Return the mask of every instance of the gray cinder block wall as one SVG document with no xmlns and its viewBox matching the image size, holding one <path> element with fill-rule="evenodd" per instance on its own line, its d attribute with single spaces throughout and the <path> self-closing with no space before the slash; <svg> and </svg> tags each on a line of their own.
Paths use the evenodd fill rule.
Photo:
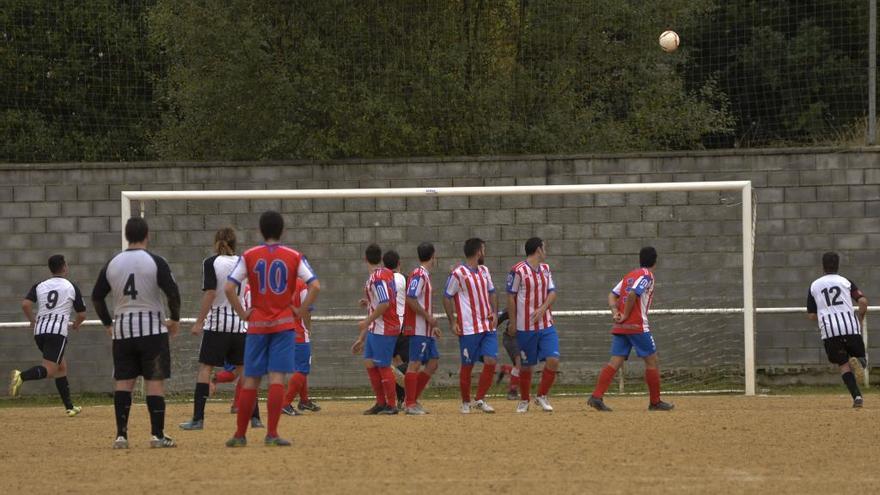
<svg viewBox="0 0 880 495">
<path fill-rule="evenodd" d="M 65 253 L 71 265 L 71 276 L 87 295 L 103 263 L 120 248 L 120 190 L 179 190 L 313 188 L 381 188 L 733 180 L 752 180 L 757 200 L 756 302 L 758 306 L 803 306 L 809 282 L 820 274 L 819 258 L 826 249 L 841 251 L 844 272 L 858 282 L 875 304 L 880 298 L 880 149 L 861 148 L 727 151 L 666 154 L 456 158 L 327 162 L 30 164 L 0 165 L 0 265 L 5 283 L 0 284 L 0 321 L 21 321 L 20 300 L 32 284 L 48 276 L 45 261 L 52 253 Z M 146 201 L 142 207 L 151 227 L 152 249 L 168 259 L 182 288 L 185 316 L 195 316 L 199 294 L 200 260 L 209 254 L 214 229 L 230 224 L 238 229 L 242 248 L 259 242 L 255 219 L 267 207 L 283 211 L 289 223 L 285 241 L 306 253 L 325 285 L 316 314 L 355 314 L 366 270 L 361 260 L 363 247 L 370 241 L 401 252 L 405 271 L 416 265 L 415 246 L 423 240 L 434 241 L 441 259 L 432 281 L 439 295 L 449 268 L 461 258 L 461 241 L 473 235 L 488 240 L 488 264 L 503 300 L 507 269 L 521 257 L 523 240 L 536 234 L 546 239 L 560 295 L 557 309 L 604 309 L 606 293 L 623 273 L 636 265 L 639 246 L 652 243 L 661 251 L 655 307 L 738 307 L 741 303 L 740 197 L 734 193 L 671 193 L 617 195 L 472 197 L 234 201 Z M 658 316 L 656 334 L 668 382 L 692 380 L 686 370 L 725 370 L 706 380 L 738 380 L 742 359 L 741 316 Z M 833 380 L 813 324 L 799 315 L 758 316 L 756 340 L 760 382 Z M 562 382 L 589 383 L 608 353 L 608 325 L 603 319 L 563 318 L 558 320 L 564 361 Z M 360 361 L 347 351 L 356 331 L 352 323 L 315 324 L 313 386 L 365 386 Z M 107 391 L 112 387 L 109 342 L 100 328 L 90 327 L 73 336 L 69 350 L 74 390 Z M 27 330 L 0 330 L 0 373 L 35 363 L 40 357 Z M 199 341 L 185 330 L 174 342 L 175 376 L 171 387 L 181 392 L 190 389 Z M 444 356 L 439 382 L 452 383 L 458 366 L 455 340 L 446 335 L 441 345 Z M 27 388 L 33 393 L 54 391 L 50 382 Z M 880 337 L 873 339 L 870 351 L 879 357 Z"/>
</svg>

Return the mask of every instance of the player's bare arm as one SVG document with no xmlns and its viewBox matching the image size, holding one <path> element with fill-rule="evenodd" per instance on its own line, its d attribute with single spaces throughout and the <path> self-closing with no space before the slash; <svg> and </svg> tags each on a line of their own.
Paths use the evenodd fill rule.
<svg viewBox="0 0 880 495">
<path fill-rule="evenodd" d="M 82 312 L 77 312 L 76 315 L 75 319 L 72 324 L 72 329 L 76 331 L 78 331 L 83 322 L 85 321 L 86 317 L 86 312 L 84 311 Z"/>
<path fill-rule="evenodd" d="M 442 299 L 445 312 L 450 323 L 451 332 L 455 335 L 462 336 L 462 331 L 458 324 L 457 318 L 455 316 L 453 305 L 450 298 L 446 297 Z"/>
<path fill-rule="evenodd" d="M 817 314 L 815 313 L 807 313 L 808 320 L 809 319 L 813 321 L 817 321 L 818 319 Z"/>
<path fill-rule="evenodd" d="M 531 319 L 532 324 L 542 318 L 545 313 L 552 305 L 555 301 L 557 296 L 556 291 L 549 292 L 546 301 L 532 314 Z"/>
<path fill-rule="evenodd" d="M 516 312 L 516 294 L 507 293 L 507 308 L 508 318 L 509 322 L 506 330 L 507 334 L 511 336 L 515 336 L 517 331 Z"/>
<path fill-rule="evenodd" d="M 610 292 L 608 296 L 608 304 L 610 309 L 612 313 L 612 321 L 617 322 L 622 321 L 621 315 L 617 308 L 618 300 L 619 302 L 619 296 L 614 293 L 615 292 Z"/>
<path fill-rule="evenodd" d="M 191 335 L 201 335 L 204 324 L 206 318 L 211 309 L 212 304 L 216 294 L 216 290 L 204 290 L 200 305 L 200 309 L 195 322 L 191 329 Z"/>
<path fill-rule="evenodd" d="M 857 312 L 859 320 L 863 326 L 864 322 L 868 309 L 868 300 L 864 295 L 857 300 L 858 308 Z"/>
<path fill-rule="evenodd" d="M 430 314 L 421 306 L 416 298 L 411 297 L 407 296 L 405 300 L 407 306 L 417 314 L 425 319 L 427 323 L 430 327 L 435 327 L 437 323 L 436 319 Z"/>
<path fill-rule="evenodd" d="M 33 312 L 33 302 L 27 298 L 23 299 L 21 304 L 22 310 L 26 317 L 30 323 L 31 328 L 32 330 L 36 322 Z"/>
<path fill-rule="evenodd" d="M 357 354 L 362 350 L 367 330 L 372 322 L 381 317 L 390 306 L 390 302 L 384 302 L 377 305 L 369 315 L 358 323 L 359 331 L 359 336 L 352 347 L 353 354 Z"/>
<path fill-rule="evenodd" d="M 224 286 L 224 291 L 230 304 L 238 315 L 242 321 L 248 321 L 252 309 L 245 310 L 240 301 L 237 293 L 238 285 L 231 281 L 227 281 Z"/>
<path fill-rule="evenodd" d="M 318 279 L 313 279 L 308 285 L 308 291 L 305 299 L 299 307 L 294 307 L 293 310 L 295 316 L 304 319 L 310 315 L 310 310 L 317 298 L 321 288 L 320 283 Z"/>
<path fill-rule="evenodd" d="M 630 315 L 632 311 L 635 306 L 636 301 L 639 299 L 639 295 L 634 292 L 630 292 L 626 298 L 624 309 L 622 313 L 623 314 L 619 314 L 617 322 L 621 322 L 626 320 Z"/>
</svg>

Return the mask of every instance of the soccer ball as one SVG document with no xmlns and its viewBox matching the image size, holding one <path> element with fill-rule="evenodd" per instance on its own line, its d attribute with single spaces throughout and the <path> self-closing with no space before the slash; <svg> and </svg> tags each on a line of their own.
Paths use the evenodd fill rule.
<svg viewBox="0 0 880 495">
<path fill-rule="evenodd" d="M 662 33 L 659 38 L 659 43 L 662 49 L 667 52 L 674 52 L 678 48 L 679 44 L 679 37 L 677 33 L 671 30 L 667 30 Z"/>
</svg>

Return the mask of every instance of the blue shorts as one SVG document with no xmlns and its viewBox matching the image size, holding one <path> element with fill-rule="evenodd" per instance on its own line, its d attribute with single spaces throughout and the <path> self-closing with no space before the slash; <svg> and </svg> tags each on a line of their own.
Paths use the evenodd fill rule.
<svg viewBox="0 0 880 495">
<path fill-rule="evenodd" d="M 554 325 L 550 327 L 536 331 L 517 331 L 517 343 L 520 349 L 520 353 L 523 366 L 534 366 L 548 358 L 560 358 L 558 335 Z"/>
<path fill-rule="evenodd" d="M 409 357 L 411 362 L 419 362 L 423 364 L 427 363 L 430 359 L 439 359 L 439 353 L 435 337 L 430 337 L 413 335 L 409 337 Z"/>
<path fill-rule="evenodd" d="M 294 350 L 295 332 L 291 330 L 267 334 L 247 334 L 245 343 L 244 374 L 249 377 L 261 377 L 269 372 L 275 372 L 290 373 L 294 371 Z"/>
<path fill-rule="evenodd" d="M 483 357 L 497 358 L 498 350 L 498 341 L 497 332 L 493 331 L 476 334 L 459 336 L 459 340 L 461 356 L 461 364 L 466 365 L 472 365 L 479 361 L 483 361 Z"/>
<path fill-rule="evenodd" d="M 310 371 L 311 361 L 311 346 L 309 342 L 297 343 L 295 345 L 294 357 L 295 361 L 295 371 L 303 374 L 308 375 Z"/>
<path fill-rule="evenodd" d="M 649 332 L 636 334 L 612 334 L 611 356 L 619 356 L 628 357 L 632 349 L 635 348 L 637 356 L 641 358 L 647 357 L 657 352 L 655 343 L 652 334 Z"/>
<path fill-rule="evenodd" d="M 398 336 L 390 336 L 368 333 L 364 349 L 364 360 L 370 360 L 378 367 L 387 367 L 391 366 L 392 359 Z"/>
</svg>

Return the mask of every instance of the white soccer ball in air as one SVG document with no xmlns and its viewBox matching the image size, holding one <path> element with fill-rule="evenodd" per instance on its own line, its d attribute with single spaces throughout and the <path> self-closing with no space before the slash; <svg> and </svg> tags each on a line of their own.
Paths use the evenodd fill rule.
<svg viewBox="0 0 880 495">
<path fill-rule="evenodd" d="M 679 46 L 680 39 L 677 33 L 671 30 L 667 30 L 662 33 L 659 38 L 659 43 L 662 49 L 667 52 L 674 52 Z"/>
</svg>

